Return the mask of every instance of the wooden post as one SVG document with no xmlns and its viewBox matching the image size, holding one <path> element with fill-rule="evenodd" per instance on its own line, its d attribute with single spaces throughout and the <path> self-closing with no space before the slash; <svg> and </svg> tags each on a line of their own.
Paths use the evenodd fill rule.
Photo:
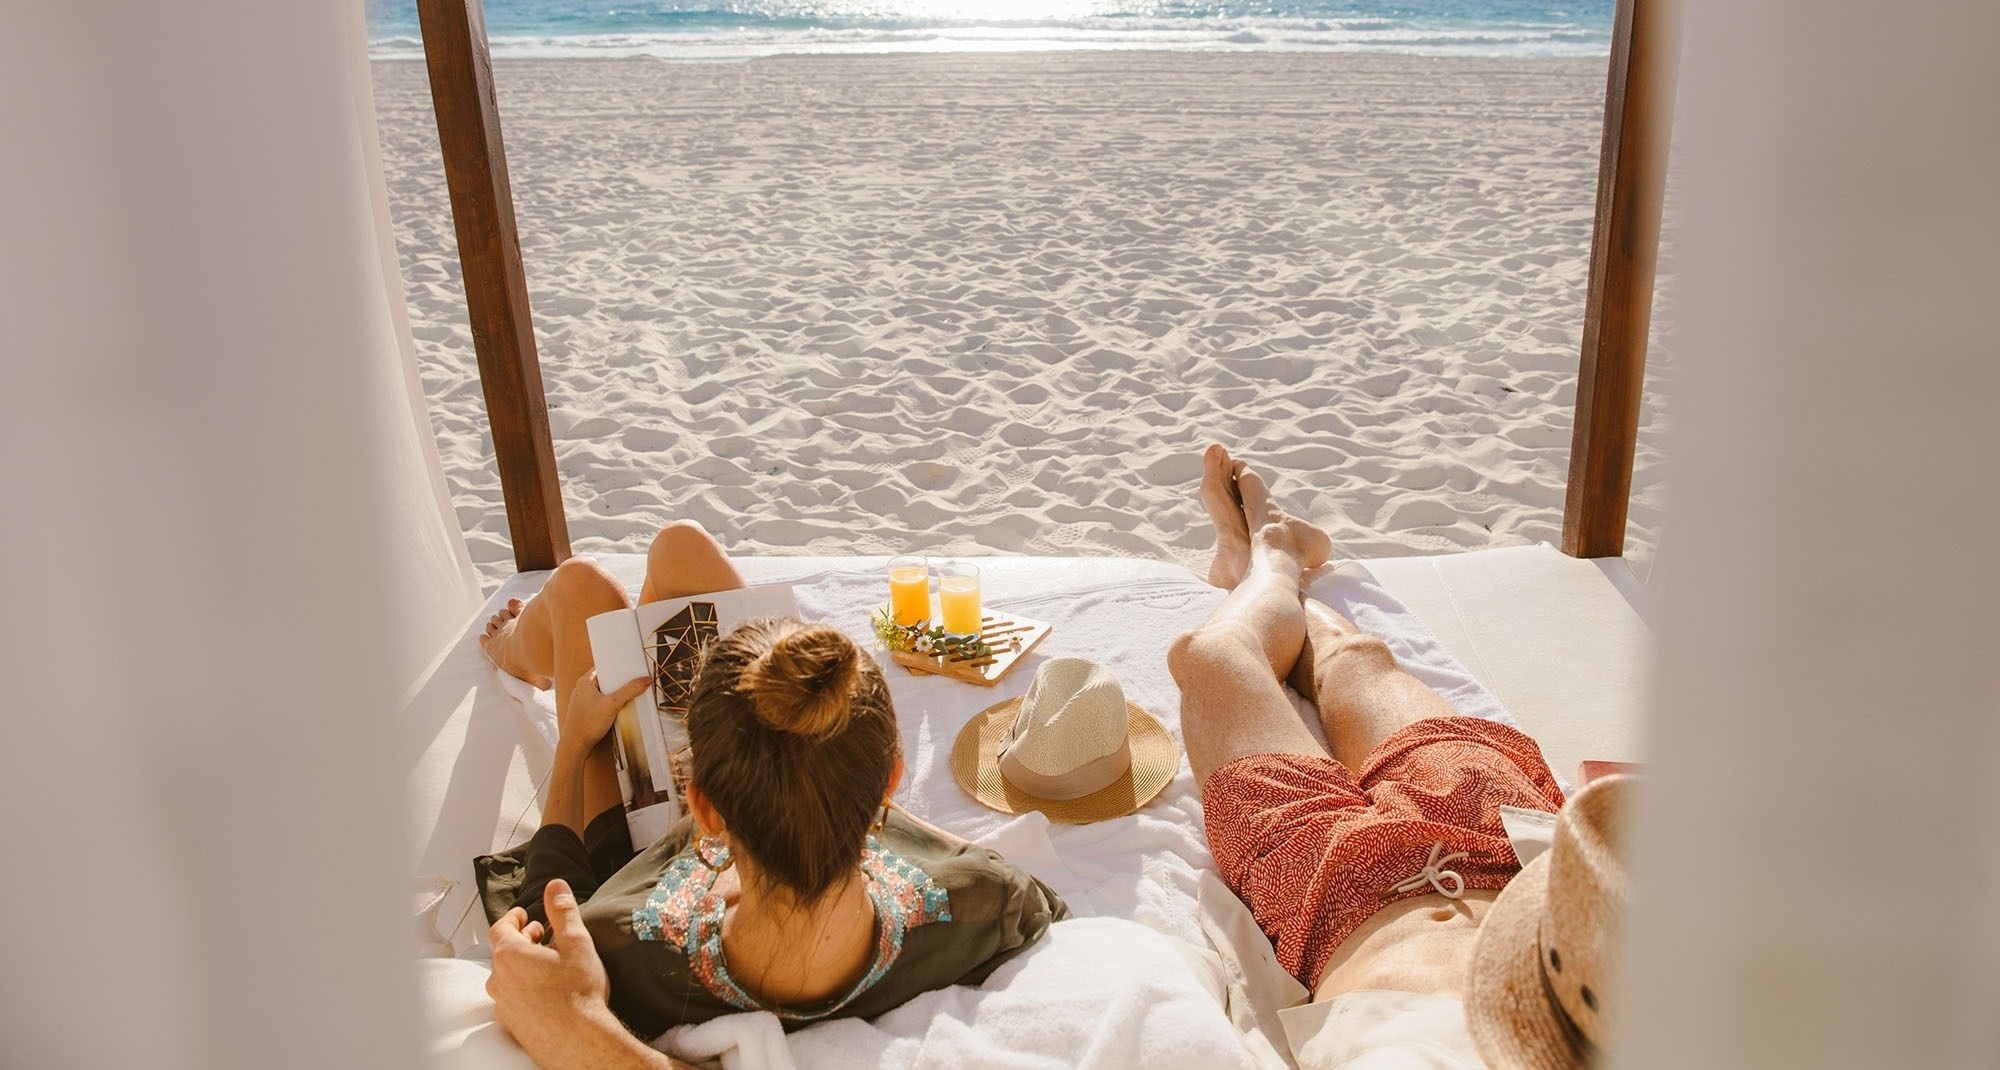
<svg viewBox="0 0 2000 1070">
<path fill-rule="evenodd" d="M 492 79 L 491 62 L 480 0 L 416 0 L 451 202 L 470 320 L 517 568 L 522 571 L 552 568 L 571 553 L 533 331 Z"/>
<path fill-rule="evenodd" d="M 1622 556 L 1640 411 L 1681 35 L 1676 0 L 1619 0 L 1615 14 L 1580 370 L 1562 536 L 1562 551 L 1579 558 Z"/>
</svg>

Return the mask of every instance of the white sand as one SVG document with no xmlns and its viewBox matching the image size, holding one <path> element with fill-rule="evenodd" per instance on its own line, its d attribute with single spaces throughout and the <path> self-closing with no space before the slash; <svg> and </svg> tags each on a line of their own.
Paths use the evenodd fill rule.
<svg viewBox="0 0 2000 1070">
<path fill-rule="evenodd" d="M 500 62 L 496 74 L 523 248 L 572 535 L 578 551 L 639 550 L 662 521 L 689 516 L 747 552 L 882 553 L 906 551 L 1146 555 L 1204 567 L 1211 538 L 1195 493 L 1200 445 L 1221 439 L 1274 475 L 1280 504 L 1321 522 L 1357 557 L 1432 552 L 1559 539 L 1600 133 L 1604 64 L 1276 54 L 1088 53 L 777 59 L 730 65 L 623 60 Z M 386 164 L 422 368 L 461 522 L 489 585 L 512 569 L 422 64 L 375 65 Z M 1629 555 L 1645 566 L 1658 520 L 1658 389 L 1650 391 Z"/>
</svg>

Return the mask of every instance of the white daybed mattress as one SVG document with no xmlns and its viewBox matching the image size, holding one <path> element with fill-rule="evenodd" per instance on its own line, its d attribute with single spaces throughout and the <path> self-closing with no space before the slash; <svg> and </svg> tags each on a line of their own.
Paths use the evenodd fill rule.
<svg viewBox="0 0 2000 1070">
<path fill-rule="evenodd" d="M 1139 559 L 981 559 L 986 601 L 1056 624 L 1050 637 L 998 687 L 988 689 L 886 666 L 901 724 L 908 773 L 898 799 L 915 813 L 1001 851 L 1051 884 L 1089 924 L 1068 929 L 982 987 L 932 993 L 877 1021 L 824 1023 L 784 1041 L 770 1016 L 740 1015 L 673 1038 L 689 1057 L 727 1052 L 734 1065 L 1197 1065 L 1283 1065 L 1285 1042 L 1272 1014 L 1303 992 L 1280 973 L 1255 925 L 1211 875 L 1196 786 L 1185 766 L 1161 796 L 1135 816 L 1087 826 L 1052 826 L 1038 815 L 1013 818 L 984 809 L 957 789 L 945 761 L 959 728 L 983 707 L 1024 692 L 1041 658 L 1085 656 L 1112 666 L 1129 696 L 1178 733 L 1178 697 L 1164 664 L 1167 640 L 1204 619 L 1222 595 L 1179 567 Z M 504 1065 L 521 1059 L 491 1026 L 481 990 L 484 922 L 471 891 L 470 858 L 526 838 L 537 827 L 537 794 L 552 755 L 553 711 L 549 699 L 494 671 L 475 643 L 483 614 L 413 694 L 406 716 L 416 876 L 456 882 L 436 912 L 436 928 L 461 958 L 424 965 L 436 1050 L 453 1062 Z M 1517 722 L 1431 631 L 1365 569 L 1351 565 L 1317 573 L 1311 590 L 1391 642 L 1401 661 L 1466 713 Z M 1602 592 L 1578 581 L 1577 563 L 1542 547 L 1461 555 L 1447 568 L 1386 563 L 1386 574 L 1413 573 L 1417 599 L 1443 605 L 1442 630 L 1459 638 L 1485 632 L 1461 607 L 1506 616 L 1505 600 L 1478 586 L 1486 572 L 1544 572 L 1568 603 L 1597 605 Z M 794 583 L 802 613 L 866 638 L 869 612 L 883 600 L 882 560 L 869 558 L 764 558 L 739 562 L 750 583 Z M 1564 651 L 1565 674 L 1579 643 L 1615 647 L 1630 636 L 1596 621 L 1587 634 L 1530 643 L 1529 652 Z M 1534 693 L 1538 717 L 1561 731 L 1593 720 Z M 1598 651 L 1597 676 L 1636 678 L 1639 655 L 1626 648 L 1621 657 Z M 644 557 L 620 555 L 600 559 L 633 590 L 642 576 Z M 487 609 L 536 590 L 546 574 L 526 574 L 496 592 Z M 1489 637 L 1472 651 L 1491 662 L 1512 652 Z M 1476 559 L 1509 554 L 1483 573 Z M 1587 757 L 1631 759 L 1630 750 Z"/>
</svg>

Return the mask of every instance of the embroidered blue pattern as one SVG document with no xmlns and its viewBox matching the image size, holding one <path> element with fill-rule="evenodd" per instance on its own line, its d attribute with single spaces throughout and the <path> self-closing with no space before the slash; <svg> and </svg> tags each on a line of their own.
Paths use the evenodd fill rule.
<svg viewBox="0 0 2000 1070">
<path fill-rule="evenodd" d="M 854 1000 L 880 980 L 898 959 L 909 931 L 932 922 L 950 922 L 949 895 L 920 867 L 870 837 L 864 848 L 861 866 L 876 917 L 877 946 L 868 970 L 854 988 L 825 1008 L 807 1013 L 763 1004 L 738 984 L 728 971 L 722 948 L 724 903 L 712 892 L 717 873 L 699 860 L 696 850 L 688 850 L 669 864 L 645 902 L 633 912 L 632 925 L 637 939 L 673 944 L 687 956 L 692 974 L 715 996 L 743 1010 L 766 1010 L 789 1020 L 808 1020 L 828 1016 Z M 719 839 L 708 838 L 696 846 L 723 867 L 728 865 L 729 852 Z"/>
</svg>

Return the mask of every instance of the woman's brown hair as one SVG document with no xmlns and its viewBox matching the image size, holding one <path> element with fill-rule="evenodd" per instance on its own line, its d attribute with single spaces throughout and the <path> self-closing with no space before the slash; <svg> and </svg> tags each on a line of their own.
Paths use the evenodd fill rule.
<svg viewBox="0 0 2000 1070">
<path fill-rule="evenodd" d="M 688 712 L 692 779 L 722 816 L 736 848 L 748 855 L 768 881 L 794 894 L 801 905 L 813 902 L 858 867 L 867 832 L 881 810 L 899 750 L 899 737 L 886 683 L 877 664 L 839 630 L 794 619 L 750 620 L 715 643 L 705 657 Z"/>
</svg>

